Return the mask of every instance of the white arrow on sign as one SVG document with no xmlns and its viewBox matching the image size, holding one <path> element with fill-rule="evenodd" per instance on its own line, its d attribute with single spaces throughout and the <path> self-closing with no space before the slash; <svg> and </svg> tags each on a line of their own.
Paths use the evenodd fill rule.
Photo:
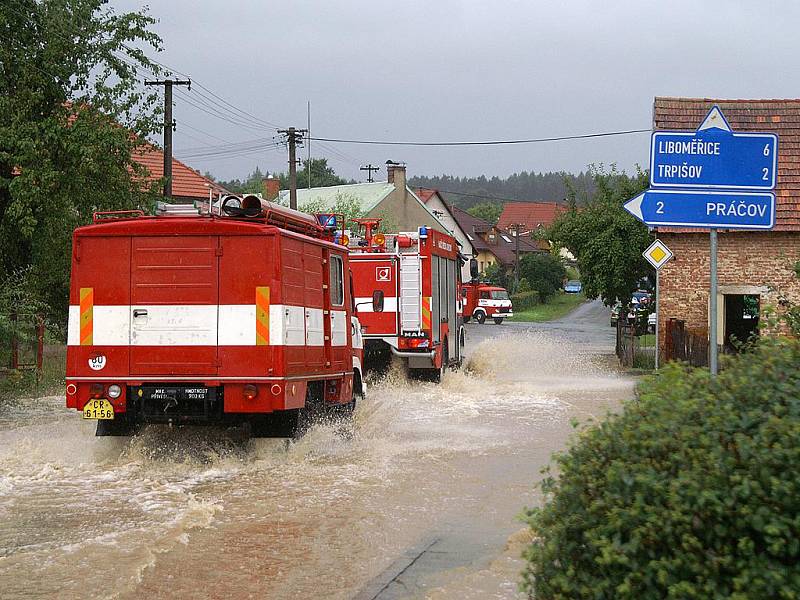
<svg viewBox="0 0 800 600">
<path fill-rule="evenodd" d="M 645 196 L 645 192 L 642 193 L 625 203 L 624 206 L 625 210 L 626 210 L 634 216 L 641 221 L 644 221 L 643 215 L 641 207 L 643 201 Z"/>
</svg>

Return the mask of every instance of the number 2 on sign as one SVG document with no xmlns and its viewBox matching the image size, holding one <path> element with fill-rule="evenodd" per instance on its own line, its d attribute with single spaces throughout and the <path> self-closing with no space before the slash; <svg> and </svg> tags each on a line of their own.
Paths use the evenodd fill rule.
<svg viewBox="0 0 800 600">
<path fill-rule="evenodd" d="M 656 204 L 657 206 L 656 210 L 656 214 L 664 214 L 664 202 L 659 200 Z"/>
<path fill-rule="evenodd" d="M 762 180 L 767 181 L 769 180 L 769 169 L 767 168 L 763 168 L 762 171 L 763 173 Z"/>
</svg>

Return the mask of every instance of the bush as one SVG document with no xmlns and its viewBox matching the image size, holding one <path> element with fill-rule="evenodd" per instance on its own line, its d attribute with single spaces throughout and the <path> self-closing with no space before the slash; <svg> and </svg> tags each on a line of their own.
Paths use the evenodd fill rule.
<svg viewBox="0 0 800 600">
<path fill-rule="evenodd" d="M 640 400 L 627 403 L 622 413 L 582 432 L 571 449 L 557 458 L 560 478 L 547 477 L 543 484 L 548 500 L 544 507 L 527 511 L 527 519 L 537 539 L 524 553 L 528 563 L 521 586 L 537 599 L 612 598 L 800 598 L 800 443 L 800 341 L 764 340 L 750 353 L 726 360 L 721 374 L 712 382 L 707 370 L 672 364 L 640 385 Z"/>
<path fill-rule="evenodd" d="M 545 303 L 560 289 L 566 275 L 566 271 L 559 258 L 549 254 L 528 254 L 520 259 L 520 276 L 525 278 L 533 288 L 539 292 L 540 300 Z"/>
<path fill-rule="evenodd" d="M 510 296 L 514 310 L 519 312 L 529 310 L 539 304 L 539 292 L 531 290 L 531 291 L 522 292 Z"/>
</svg>

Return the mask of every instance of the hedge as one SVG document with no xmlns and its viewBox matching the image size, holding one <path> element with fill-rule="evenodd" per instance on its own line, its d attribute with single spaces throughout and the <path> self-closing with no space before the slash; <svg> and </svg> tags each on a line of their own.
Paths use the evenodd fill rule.
<svg viewBox="0 0 800 600">
<path fill-rule="evenodd" d="M 542 484 L 548 501 L 542 508 L 525 512 L 536 541 L 526 550 L 527 567 L 523 574 L 522 588 L 538 600 L 588 598 L 600 599 L 721 598 L 737 599 L 800 598 L 800 343 L 795 340 L 763 340 L 753 351 L 725 361 L 719 378 L 711 380 L 707 370 L 672 364 L 640 384 L 638 401 L 627 402 L 621 413 L 581 433 L 569 451 L 557 457 L 559 478 L 548 476 Z"/>
<path fill-rule="evenodd" d="M 539 304 L 540 304 L 539 293 L 536 291 L 527 291 L 511 295 L 510 297 L 512 302 L 513 310 L 519 312 L 528 310 Z"/>
</svg>

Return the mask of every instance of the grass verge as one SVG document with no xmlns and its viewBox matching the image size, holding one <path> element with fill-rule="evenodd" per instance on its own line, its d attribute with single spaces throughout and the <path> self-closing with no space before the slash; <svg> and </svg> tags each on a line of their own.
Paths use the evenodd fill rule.
<svg viewBox="0 0 800 600">
<path fill-rule="evenodd" d="M 4 400 L 25 397 L 32 397 L 63 393 L 64 386 L 66 355 L 66 345 L 47 345 L 44 350 L 42 376 L 41 380 L 37 384 L 35 370 L 13 371 L 0 374 L 0 403 Z"/>
<path fill-rule="evenodd" d="M 528 310 L 521 312 L 515 312 L 513 319 L 514 321 L 529 322 L 543 322 L 557 319 L 566 315 L 587 300 L 582 293 L 576 294 L 568 294 L 561 291 L 547 303 L 538 305 Z"/>
</svg>

